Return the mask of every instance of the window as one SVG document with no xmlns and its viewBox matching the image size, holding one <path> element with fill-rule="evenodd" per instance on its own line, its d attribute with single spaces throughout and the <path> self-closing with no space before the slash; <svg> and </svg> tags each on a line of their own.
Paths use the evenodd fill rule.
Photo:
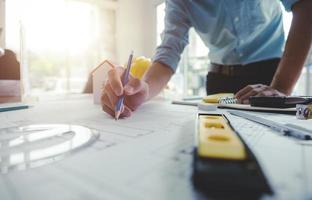
<svg viewBox="0 0 312 200">
<path fill-rule="evenodd" d="M 33 94 L 56 93 L 78 93 L 82 92 L 90 71 L 94 67 L 104 59 L 108 57 L 114 59 L 115 55 L 115 10 L 106 6 L 101 2 L 89 0 L 29 0 L 25 1 L 17 0 L 11 0 L 6 2 L 6 24 L 8 25 L 6 31 L 6 40 L 7 48 L 11 48 L 20 54 L 23 78 L 26 92 Z"/>
<path fill-rule="evenodd" d="M 209 62 L 208 54 L 209 50 L 203 43 L 199 37 L 193 29 L 191 29 L 189 35 L 189 45 L 185 49 L 182 56 L 180 61 L 178 70 L 169 83 L 168 86 L 171 92 L 166 93 L 170 99 L 178 94 L 181 96 L 202 96 L 206 94 L 205 89 L 205 85 L 207 70 L 210 60 Z M 312 90 L 310 78 L 312 71 L 312 52 L 311 52 L 301 76 L 296 85 L 294 90 L 294 94 L 301 95 L 312 95 Z M 161 43 L 160 34 L 164 28 L 165 3 L 157 5 L 157 44 Z M 285 11 L 283 11 L 283 17 L 284 29 L 287 37 L 290 28 L 292 17 L 292 13 L 288 13 Z"/>
</svg>

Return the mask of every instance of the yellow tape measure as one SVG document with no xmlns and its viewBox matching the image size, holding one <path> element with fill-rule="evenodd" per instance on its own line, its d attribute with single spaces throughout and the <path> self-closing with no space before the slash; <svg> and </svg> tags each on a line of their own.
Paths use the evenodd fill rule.
<svg viewBox="0 0 312 200">
<path fill-rule="evenodd" d="M 238 160 L 242 160 L 246 159 L 247 155 L 244 144 L 242 142 L 239 137 L 231 127 L 228 122 L 226 118 L 220 115 L 199 115 L 198 124 L 198 140 L 197 149 L 199 157 L 214 158 L 225 159 Z"/>
<path fill-rule="evenodd" d="M 226 200 L 230 197 L 234 199 L 242 199 L 233 197 L 241 197 L 242 194 L 249 196 L 245 199 L 256 199 L 264 193 L 272 195 L 273 191 L 262 170 L 255 156 L 251 150 L 236 131 L 232 127 L 225 115 L 213 113 L 200 113 L 197 118 L 196 133 L 196 145 L 194 149 L 193 168 L 192 180 L 196 188 L 203 191 L 209 191 L 209 195 L 226 195 L 221 198 Z"/>
</svg>

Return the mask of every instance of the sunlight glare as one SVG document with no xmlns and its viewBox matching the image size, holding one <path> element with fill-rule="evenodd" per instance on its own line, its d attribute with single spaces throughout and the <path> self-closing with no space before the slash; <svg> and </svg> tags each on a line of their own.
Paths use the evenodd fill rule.
<svg viewBox="0 0 312 200">
<path fill-rule="evenodd" d="M 96 38 L 94 29 L 92 32 L 92 24 L 90 24 L 92 15 L 92 7 L 88 4 L 81 2 L 75 2 L 60 0 L 28 0 L 27 3 L 23 9 L 23 14 L 22 22 L 24 27 L 26 27 L 25 36 L 27 39 L 27 45 L 28 49 L 36 52 L 45 51 L 51 51 L 61 53 L 69 52 L 72 54 L 78 54 L 84 52 L 88 46 L 92 43 L 92 40 Z"/>
</svg>

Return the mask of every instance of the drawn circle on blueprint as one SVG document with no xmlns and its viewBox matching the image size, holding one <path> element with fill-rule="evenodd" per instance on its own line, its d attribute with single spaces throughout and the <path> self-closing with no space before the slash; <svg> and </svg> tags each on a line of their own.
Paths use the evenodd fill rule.
<svg viewBox="0 0 312 200">
<path fill-rule="evenodd" d="M 76 125 L 64 124 L 39 124 L 37 125 L 30 125 L 5 128 L 0 129 L 0 173 L 5 174 L 17 170 L 25 170 L 31 168 L 37 167 L 61 160 L 73 153 L 87 147 L 96 141 L 99 137 L 99 133 L 86 127 Z"/>
</svg>

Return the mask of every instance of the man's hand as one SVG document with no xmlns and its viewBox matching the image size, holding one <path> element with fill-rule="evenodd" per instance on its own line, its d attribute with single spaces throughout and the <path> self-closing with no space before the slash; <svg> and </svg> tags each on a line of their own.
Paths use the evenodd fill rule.
<svg viewBox="0 0 312 200">
<path fill-rule="evenodd" d="M 102 107 L 104 111 L 113 117 L 115 116 L 115 106 L 120 96 L 125 95 L 124 105 L 122 109 L 121 117 L 127 117 L 131 116 L 131 113 L 137 109 L 141 104 L 145 102 L 148 96 L 148 84 L 141 80 L 135 78 L 129 75 L 129 82 L 123 87 L 121 79 L 125 71 L 125 69 L 121 67 L 115 67 L 108 72 L 108 79 L 104 86 L 101 99 Z"/>
<path fill-rule="evenodd" d="M 249 102 L 249 97 L 254 96 L 284 96 L 286 95 L 273 88 L 269 86 L 261 84 L 256 84 L 254 85 L 249 85 L 242 89 L 238 92 L 235 95 L 235 96 L 238 100 L 239 103 L 248 104 Z"/>
</svg>

